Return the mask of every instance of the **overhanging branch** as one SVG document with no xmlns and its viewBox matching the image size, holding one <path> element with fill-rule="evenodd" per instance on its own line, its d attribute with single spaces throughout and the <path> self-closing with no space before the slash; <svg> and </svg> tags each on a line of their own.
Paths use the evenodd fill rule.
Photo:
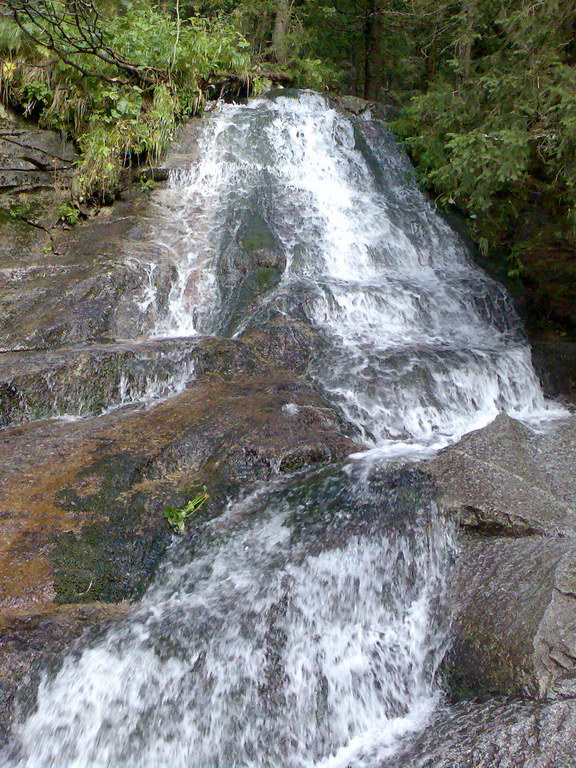
<svg viewBox="0 0 576 768">
<path fill-rule="evenodd" d="M 130 78 L 148 86 L 152 86 L 168 78 L 166 71 L 152 67 L 138 65 L 128 60 L 109 46 L 102 28 L 98 10 L 92 0 L 68 0 L 64 3 L 57 0 L 2 0 L 2 5 L 7 9 L 17 25 L 32 41 L 54 53 L 64 62 L 74 68 L 86 77 L 92 77 L 109 82 L 121 82 L 119 79 L 87 68 L 76 60 L 76 56 L 92 56 L 101 61 L 126 73 Z"/>
</svg>

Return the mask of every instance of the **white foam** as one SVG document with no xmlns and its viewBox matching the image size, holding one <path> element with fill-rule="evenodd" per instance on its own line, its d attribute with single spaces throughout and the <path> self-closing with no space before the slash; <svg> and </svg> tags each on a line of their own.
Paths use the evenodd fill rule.
<svg viewBox="0 0 576 768">
<path fill-rule="evenodd" d="M 222 106 L 207 125 L 198 162 L 173 177 L 173 188 L 181 195 L 174 209 L 182 234 L 175 248 L 178 277 L 172 291 L 169 309 L 156 328 L 158 334 L 175 335 L 214 332 L 230 297 L 220 295 L 217 276 L 218 264 L 233 246 L 245 211 L 253 209 L 253 199 L 288 261 L 281 285 L 264 302 L 290 315 L 285 298 L 298 294 L 298 307 L 325 339 L 325 349 L 312 364 L 310 371 L 363 436 L 368 448 L 379 448 L 381 454 L 397 455 L 404 445 L 409 455 L 437 450 L 490 421 L 503 411 L 532 425 L 566 414 L 562 407 L 545 399 L 531 364 L 530 352 L 507 294 L 471 263 L 467 249 L 408 178 L 410 166 L 390 135 L 365 119 L 354 124 L 316 94 L 304 93 L 298 98 L 260 99 L 247 106 Z M 237 333 L 250 323 L 250 314 L 239 322 Z"/>
<path fill-rule="evenodd" d="M 438 623 L 434 608 L 441 594 L 451 540 L 430 508 L 405 534 L 383 529 L 370 536 L 351 535 L 345 543 L 317 553 L 311 544 L 293 537 L 293 524 L 287 521 L 292 508 L 278 497 L 254 523 L 237 523 L 261 494 L 217 522 L 217 539 L 196 552 L 192 561 L 183 552 L 163 572 L 134 618 L 85 651 L 71 655 L 54 677 L 44 674 L 34 712 L 16 728 L 22 752 L 16 764 L 22 768 L 74 767 L 205 768 L 228 765 L 274 768 L 331 767 L 353 764 L 375 767 L 400 734 L 422 727 L 439 699 L 433 675 L 446 643 L 446 626 Z"/>
</svg>

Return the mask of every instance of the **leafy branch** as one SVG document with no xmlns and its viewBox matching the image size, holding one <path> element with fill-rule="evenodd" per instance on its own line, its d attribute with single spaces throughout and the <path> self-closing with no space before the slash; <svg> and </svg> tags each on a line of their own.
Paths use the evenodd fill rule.
<svg viewBox="0 0 576 768">
<path fill-rule="evenodd" d="M 66 4 L 55 0 L 2 0 L 2 4 L 8 11 L 17 25 L 26 36 L 38 45 L 56 54 L 60 60 L 79 71 L 82 75 L 113 83 L 123 82 L 117 77 L 111 77 L 95 69 L 89 69 L 77 60 L 79 56 L 96 58 L 128 75 L 130 80 L 135 80 L 145 85 L 152 86 L 167 79 L 167 72 L 150 66 L 139 65 L 127 59 L 109 45 L 101 21 L 100 14 L 93 0 L 67 0 Z"/>
</svg>

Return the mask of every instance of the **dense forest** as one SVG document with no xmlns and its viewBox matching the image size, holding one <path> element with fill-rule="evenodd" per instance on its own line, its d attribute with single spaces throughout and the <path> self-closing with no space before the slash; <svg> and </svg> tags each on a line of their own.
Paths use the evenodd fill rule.
<svg viewBox="0 0 576 768">
<path fill-rule="evenodd" d="M 20 0 L 1 0 L 0 5 L 0 88 L 3 102 L 44 126 L 62 131 L 74 139 L 82 155 L 75 190 L 65 214 L 73 222 L 79 201 L 111 202 L 121 187 L 122 168 L 157 159 L 172 138 L 178 121 L 201 113 L 210 99 L 246 97 L 279 84 L 348 93 L 395 106 L 397 117 L 391 125 L 413 158 L 419 179 L 442 208 L 464 212 L 480 251 L 509 279 L 528 287 L 531 315 L 546 326 L 573 336 L 576 324 L 576 0 L 204 0 Z"/>
</svg>

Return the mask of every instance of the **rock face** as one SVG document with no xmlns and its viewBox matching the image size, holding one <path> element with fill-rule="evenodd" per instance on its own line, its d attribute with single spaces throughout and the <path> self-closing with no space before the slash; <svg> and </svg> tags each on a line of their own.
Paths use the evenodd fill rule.
<svg viewBox="0 0 576 768">
<path fill-rule="evenodd" d="M 7 114 L 5 118 L 0 120 L 0 188 L 3 194 L 7 191 L 22 193 L 43 188 L 53 190 L 55 186 L 65 180 L 78 156 L 71 145 L 63 140 L 54 132 L 39 129 Z"/>
<path fill-rule="evenodd" d="M 426 470 L 435 478 L 442 493 L 444 506 L 457 514 L 461 525 L 484 534 L 524 535 L 533 534 L 576 536 L 576 477 L 574 470 L 576 463 L 576 419 L 568 418 L 550 431 L 539 436 L 517 421 L 502 413 L 486 428 L 468 434 L 456 445 L 447 449 L 426 466 Z"/>
<path fill-rule="evenodd" d="M 570 416 L 539 434 L 503 414 L 487 427 L 469 434 L 420 468 L 436 479 L 445 511 L 455 516 L 462 526 L 461 546 L 452 575 L 449 602 L 453 607 L 453 642 L 443 666 L 446 685 L 453 704 L 439 712 L 432 723 L 419 735 L 406 741 L 404 748 L 384 768 L 562 768 L 576 762 L 576 524 L 574 515 L 576 450 L 576 417 Z"/>
<path fill-rule="evenodd" d="M 2 321 L 0 328 L 0 348 L 14 348 L 22 345 L 11 323 L 16 316 L 24 317 L 32 308 L 24 286 L 29 285 L 30 290 L 38 294 L 43 281 L 52 281 L 53 287 L 58 287 L 58 278 L 67 276 L 68 269 L 53 262 L 49 255 L 53 253 L 52 228 L 58 217 L 58 207 L 64 201 L 72 179 L 73 167 L 77 157 L 73 147 L 53 132 L 40 130 L 3 110 L 0 116 L 0 223 L 2 230 L 0 241 L 0 314 Z"/>
<path fill-rule="evenodd" d="M 3 258 L 2 313 L 6 321 L 0 332 L 0 347 L 4 350 L 43 349 L 58 345 L 117 338 L 130 338 L 149 330 L 154 321 L 153 308 L 148 312 L 138 312 L 138 302 L 142 300 L 152 267 L 168 272 L 164 284 L 170 285 L 170 266 L 157 257 L 160 246 L 154 242 L 155 223 L 161 211 L 143 197 L 134 201 L 121 203 L 110 209 L 103 209 L 96 218 L 68 232 L 51 232 L 47 245 L 35 238 L 28 243 L 11 244 L 9 253 Z"/>
<path fill-rule="evenodd" d="M 548 703 L 513 702 L 505 700 L 495 700 L 483 704 L 463 703 L 446 711 L 441 711 L 425 731 L 413 740 L 408 740 L 405 748 L 390 761 L 385 761 L 383 768 L 561 768 L 572 766 L 576 759 L 576 720 L 573 700 Z"/>
<path fill-rule="evenodd" d="M 52 350 L 6 353 L 0 356 L 0 427 L 59 415 L 82 416 L 94 414 L 120 406 L 175 394 L 183 389 L 189 380 L 205 373 L 217 373 L 229 379 L 237 374 L 248 374 L 264 367 L 263 357 L 251 346 L 235 341 L 205 337 L 180 338 L 64 347 Z"/>
<path fill-rule="evenodd" d="M 576 417 L 571 416 L 538 434 L 503 414 L 486 428 L 470 434 L 422 467 L 437 480 L 445 508 L 458 517 L 464 532 L 452 582 L 452 599 L 454 607 L 454 642 L 446 661 L 446 676 L 454 696 L 513 694 L 542 700 L 568 697 L 576 704 L 576 526 L 575 515 Z"/>
<path fill-rule="evenodd" d="M 0 460 L 4 469 L 0 506 L 3 520 L 0 611 L 6 613 L 34 609 L 45 610 L 54 602 L 74 602 L 99 599 L 116 600 L 137 596 L 146 585 L 171 535 L 162 513 L 167 505 L 186 503 L 186 489 L 208 486 L 214 505 L 221 505 L 247 483 L 309 464 L 321 464 L 341 458 L 358 447 L 343 434 L 336 415 L 310 387 L 284 371 L 268 369 L 264 375 L 245 375 L 232 381 L 204 375 L 186 391 L 147 411 L 127 411 L 75 422 L 43 422 L 2 432 Z"/>
<path fill-rule="evenodd" d="M 495 694 L 514 694 L 541 698 L 563 694 L 576 697 L 576 540 L 536 536 L 519 538 L 483 538 L 464 542 L 452 582 L 452 595 L 455 614 L 454 629 L 455 640 L 447 660 L 452 685 L 460 692 L 469 690 Z"/>
<path fill-rule="evenodd" d="M 53 132 L 39 130 L 15 119 L 0 121 L 0 220 L 3 236 L 0 241 L 0 351 L 49 349 L 58 346 L 132 338 L 150 333 L 164 308 L 177 273 L 169 251 L 158 237 L 159 222 L 167 242 L 178 240 L 183 224 L 170 213 L 177 202 L 165 187 L 150 193 L 128 192 L 124 200 L 111 207 L 101 209 L 96 216 L 69 230 L 56 226 L 59 206 L 68 196 L 76 153 Z"/>
<path fill-rule="evenodd" d="M 6 721 L 17 684 L 35 663 L 43 663 L 89 625 L 109 620 L 109 612 L 88 609 L 89 622 L 81 611 L 62 614 L 58 605 L 86 604 L 92 601 L 122 601 L 138 598 L 152 578 L 173 534 L 163 514 L 168 505 L 181 507 L 205 485 L 211 497 L 202 514 L 220 514 L 228 500 L 260 480 L 308 466 L 330 463 L 359 448 L 345 433 L 339 418 L 318 393 L 294 374 L 267 363 L 255 349 L 241 340 L 199 339 L 184 341 L 170 340 L 163 349 L 175 366 L 184 359 L 194 364 L 195 374 L 187 389 L 150 409 L 125 408 L 102 416 L 72 421 L 42 421 L 0 431 L 0 464 L 3 473 L 0 500 L 0 619 L 6 624 L 7 651 L 0 659 L 0 689 Z M 89 349 L 62 349 L 45 356 L 24 356 L 22 370 L 13 356 L 3 364 L 5 374 L 12 368 L 12 386 L 23 397 L 43 403 L 59 391 L 64 399 L 74 392 L 74 382 L 101 403 L 118 385 L 118 363 L 131 367 L 163 364 L 157 342 L 142 345 L 104 345 Z M 47 393 L 47 367 L 54 365 L 53 390 Z"/>
</svg>

